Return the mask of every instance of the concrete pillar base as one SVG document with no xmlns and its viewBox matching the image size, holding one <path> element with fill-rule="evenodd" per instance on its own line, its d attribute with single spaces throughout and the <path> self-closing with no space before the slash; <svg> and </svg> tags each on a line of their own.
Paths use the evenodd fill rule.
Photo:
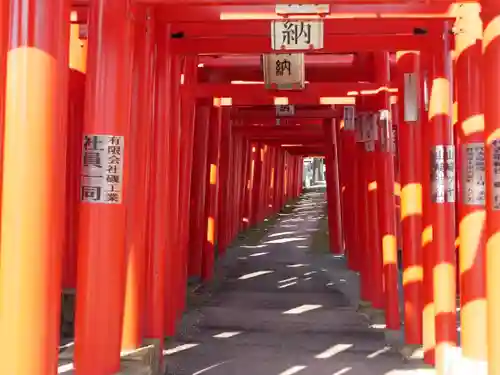
<svg viewBox="0 0 500 375">
<path fill-rule="evenodd" d="M 386 324 L 385 318 L 385 314 L 383 310 L 374 308 L 372 307 L 368 307 L 364 309 L 363 309 L 362 313 L 366 314 L 373 325 L 381 325 L 381 326 Z"/>
<path fill-rule="evenodd" d="M 371 308 L 371 302 L 369 301 L 360 300 L 358 304 L 358 311 L 361 310 L 369 308 Z"/>
<path fill-rule="evenodd" d="M 401 331 L 397 330 L 385 329 L 384 331 L 384 335 L 386 343 L 392 348 L 398 351 L 403 347 L 404 343 Z"/>
<path fill-rule="evenodd" d="M 125 361 L 136 361 L 141 362 L 144 366 L 149 368 L 152 371 L 149 373 L 144 373 L 144 374 L 159 375 L 163 374 L 165 372 L 162 363 L 161 359 L 163 355 L 162 348 L 163 346 L 160 339 L 144 339 L 144 347 L 136 351 L 132 354 L 128 356 L 122 357 L 122 363 Z M 144 372 L 123 372 L 123 374 L 131 374 L 138 375 Z"/>
<path fill-rule="evenodd" d="M 423 354 L 424 354 L 423 348 L 421 345 L 411 344 L 405 344 L 399 348 L 399 352 L 403 358 L 403 359 L 407 361 L 414 360 L 422 360 L 424 356 Z"/>
</svg>

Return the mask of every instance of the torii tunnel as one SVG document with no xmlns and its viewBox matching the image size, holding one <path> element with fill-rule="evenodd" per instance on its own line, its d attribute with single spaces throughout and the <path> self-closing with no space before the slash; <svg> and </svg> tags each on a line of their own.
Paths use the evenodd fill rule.
<svg viewBox="0 0 500 375">
<path fill-rule="evenodd" d="M 207 284 L 214 276 L 214 267 L 241 233 L 263 222 L 302 194 L 303 158 L 323 157 L 326 165 L 329 247 L 332 256 L 344 257 L 350 270 L 360 275 L 361 307 L 383 316 L 387 333 L 402 331 L 406 348 L 423 348 L 423 361 L 440 374 L 500 374 L 500 3 L 496 0 L 456 3 L 449 0 L 339 0 L 325 3 L 327 11 L 280 14 L 275 9 L 285 1 L 257 0 L 1 0 L 0 5 L 0 127 L 1 131 L 0 366 L 1 375 L 52 375 L 60 372 L 61 295 L 75 293 L 74 372 L 79 375 L 108 375 L 120 373 L 121 353 L 150 345 L 160 352 L 185 312 L 188 279 Z M 265 83 L 264 54 L 304 53 L 304 85 L 285 89 Z M 309 27 L 311 20 L 321 24 L 321 42 L 313 41 L 310 28 L 300 30 L 292 38 L 307 38 L 307 48 L 276 47 L 273 21 Z M 297 0 L 306 9 L 316 9 L 313 1 Z"/>
</svg>

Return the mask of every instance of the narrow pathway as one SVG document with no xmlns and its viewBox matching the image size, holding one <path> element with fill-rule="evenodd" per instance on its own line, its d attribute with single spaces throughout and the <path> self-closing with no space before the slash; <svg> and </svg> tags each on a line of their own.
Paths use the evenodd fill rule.
<svg viewBox="0 0 500 375">
<path fill-rule="evenodd" d="M 324 191 L 306 193 L 289 215 L 282 215 L 259 245 L 233 248 L 224 259 L 224 277 L 214 294 L 199 308 L 188 313 L 180 334 L 167 348 L 167 375 L 344 375 L 396 375 L 420 373 L 385 346 L 383 332 L 369 327 L 367 320 L 350 305 L 349 300 L 322 269 L 309 249 L 311 238 L 318 225 L 317 220 L 324 204 Z"/>
</svg>

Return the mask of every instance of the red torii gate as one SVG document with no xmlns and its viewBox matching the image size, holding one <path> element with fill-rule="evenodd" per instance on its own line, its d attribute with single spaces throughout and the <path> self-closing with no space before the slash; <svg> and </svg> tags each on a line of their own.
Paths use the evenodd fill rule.
<svg viewBox="0 0 500 375">
<path fill-rule="evenodd" d="M 6 0 L 0 4 L 0 82 L 2 86 L 6 64 L 8 85 L 5 124 L 5 169 L 3 173 L 2 253 L 0 329 L 3 341 L 0 368 L 5 373 L 31 374 L 34 370 L 43 375 L 54 372 L 54 345 L 57 341 L 54 314 L 58 291 L 57 246 L 37 239 L 58 238 L 61 234 L 63 207 L 46 192 L 61 191 L 62 182 L 46 177 L 54 171 L 54 160 L 63 161 L 61 148 L 53 147 L 52 140 L 64 137 L 64 77 L 69 3 L 62 0 L 47 0 L 39 7 L 31 7 L 19 0 L 11 0 L 16 10 L 10 18 Z M 86 131 L 98 131 L 123 134 L 130 103 L 125 98 L 131 87 L 131 55 L 130 20 L 122 2 L 96 0 L 93 11 L 104 4 L 103 13 L 91 13 L 89 27 L 95 38 L 89 49 L 89 101 L 100 107 L 88 107 Z M 467 42 L 467 36 L 459 35 L 456 39 L 466 39 L 462 57 L 457 60 L 457 69 L 464 86 L 459 86 L 460 122 L 465 122 L 484 111 L 486 128 L 486 157 L 491 159 L 496 151 L 495 142 L 499 124 L 497 102 L 500 92 L 497 78 L 500 59 L 496 20 L 500 14 L 500 5 L 494 0 L 483 0 L 484 40 L 483 60 L 485 96 L 484 110 L 468 93 L 480 90 L 481 79 L 469 80 L 469 71 L 481 78 L 481 73 L 473 60 L 481 60 L 480 44 Z M 454 299 L 446 288 L 453 289 L 450 250 L 452 205 L 427 202 L 431 191 L 424 191 L 424 211 L 430 211 L 435 218 L 424 217 L 424 225 L 433 227 L 437 259 L 427 260 L 430 267 L 424 266 L 424 273 L 436 266 L 434 287 L 438 345 L 448 345 L 454 341 Z M 489 358 L 490 374 L 497 374 L 500 367 L 500 336 L 497 312 L 500 305 L 500 295 L 495 289 L 500 259 L 497 254 L 498 240 L 496 234 L 500 227 L 499 214 L 491 203 L 495 197 L 491 188 L 485 206 L 477 205 L 465 213 L 487 214 L 488 260 Z M 124 262 L 120 249 L 124 240 L 114 243 L 104 229 L 124 232 L 125 211 L 120 208 L 88 208 L 82 216 L 82 228 L 97 234 L 92 243 L 82 245 L 89 252 L 82 256 L 86 262 L 97 258 L 101 267 L 111 266 L 111 271 L 117 271 Z M 274 9 L 261 7 L 257 10 L 251 6 L 277 3 L 269 0 L 221 0 L 216 4 L 210 0 L 187 1 L 185 7 L 172 0 L 156 0 L 155 4 L 166 6 L 158 18 L 173 23 L 174 30 L 179 22 L 217 21 L 236 12 L 256 12 L 264 18 L 275 19 Z M 445 55 L 440 35 L 388 35 L 366 36 L 326 34 L 324 51 L 337 52 L 413 49 Z M 164 34 L 159 50 L 166 61 L 171 54 L 226 53 L 255 53 L 272 52 L 268 35 L 239 38 L 236 46 L 224 41 L 228 35 L 208 39 L 206 43 L 186 38 L 169 41 Z M 332 17 L 349 13 L 372 17 L 378 13 L 409 19 L 421 13 L 433 18 L 448 19 L 452 1 L 434 1 L 427 4 L 407 4 L 374 1 L 369 5 L 354 5 L 348 0 L 342 0 L 332 5 Z M 430 108 L 433 127 L 429 145 L 450 145 L 449 128 L 450 111 L 446 87 L 438 85 L 451 79 L 448 62 L 436 59 L 431 63 L 422 61 L 436 82 Z M 464 348 L 465 355 L 483 359 L 485 355 L 485 339 L 480 340 L 472 331 L 484 336 L 485 306 L 479 308 L 482 319 L 465 312 L 464 343 L 473 342 L 479 349 Z M 103 349 L 99 358 L 88 351 L 87 361 L 102 367 L 102 373 L 114 371 L 117 361 L 119 350 L 115 333 L 121 331 L 118 324 L 110 324 L 112 346 Z M 82 277 L 92 298 L 98 289 L 115 303 L 110 310 L 103 309 L 105 316 L 112 317 L 120 312 L 119 283 L 110 287 L 99 283 L 105 274 L 102 270 L 97 281 L 91 281 L 88 274 Z M 29 184 L 25 174 L 33 170 L 32 160 L 39 160 L 38 171 L 47 173 L 40 177 L 40 191 L 20 189 Z M 96 312 L 86 310 L 86 338 L 80 341 L 88 345 L 104 325 L 94 325 Z M 403 133 L 401 142 L 409 150 L 402 162 L 408 169 L 410 156 L 415 154 L 415 133 Z M 472 288 L 462 288 L 463 298 L 473 300 L 476 294 L 485 293 L 485 286 L 479 281 Z M 467 271 L 467 279 L 483 279 L 485 266 L 473 261 L 474 267 Z M 29 341 L 40 350 L 28 362 L 22 355 L 22 345 Z M 461 253 L 484 255 L 484 248 L 467 242 L 461 248 Z M 39 117 L 18 118 L 19 111 L 15 103 L 22 104 Z M 486 183 L 492 187 L 495 177 L 492 166 L 486 165 Z M 7 43 L 6 29 L 8 24 L 20 34 Z M 471 134 L 477 140 L 484 141 L 483 129 L 479 127 Z M 172 91 L 167 83 L 160 96 L 167 102 Z M 413 72 L 419 59 L 413 55 L 406 71 Z M 418 269 L 411 269 L 408 278 L 416 281 L 421 276 Z M 50 23 L 52 27 L 46 34 L 38 35 L 36 31 Z M 97 233 L 88 226 L 91 217 L 102 231 Z M 157 168 L 165 167 L 161 152 L 159 147 Z M 20 234 L 23 239 L 33 238 L 36 243 L 17 243 Z M 38 316 L 51 316 L 51 323 L 37 321 Z M 164 60 L 158 76 L 167 79 Z M 416 184 L 410 174 L 406 176 L 406 185 Z M 466 228 L 477 235 L 477 227 L 465 224 Z M 28 86 L 34 90 L 29 97 L 22 89 Z M 19 139 L 36 147 L 22 148 Z M 475 226 L 482 228 L 484 220 L 475 220 Z M 31 260 L 31 266 L 17 260 L 22 258 Z M 79 1 L 74 5 L 87 7 L 88 2 Z M 19 294 L 20 286 L 27 286 L 29 290 Z M 108 240 L 109 248 L 103 248 L 102 239 Z M 45 275 L 42 280 L 34 280 L 33 275 Z M 424 236 L 424 244 L 428 249 L 429 237 Z M 54 89 L 50 92 L 40 91 L 48 86 Z M 465 30 L 475 22 L 465 22 Z M 12 222 L 12 217 L 28 219 Z M 383 25 L 387 18 L 375 20 Z M 45 210 L 49 202 L 57 205 Z M 408 228 L 408 233 L 415 234 L 415 229 Z M 81 368 L 82 373 L 96 374 Z M 40 86 L 38 79 L 49 84 Z M 373 105 L 362 102 L 359 107 Z M 108 54 L 106 48 L 117 52 Z M 25 319 L 18 319 L 20 311 Z M 422 207 L 411 207 L 415 212 Z M 4 104 L 0 99 L 0 112 Z M 41 159 L 40 150 L 46 153 Z"/>
</svg>

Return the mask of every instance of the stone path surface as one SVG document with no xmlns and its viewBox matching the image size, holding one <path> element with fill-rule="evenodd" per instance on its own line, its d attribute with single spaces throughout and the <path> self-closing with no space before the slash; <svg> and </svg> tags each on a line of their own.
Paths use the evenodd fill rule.
<svg viewBox="0 0 500 375">
<path fill-rule="evenodd" d="M 309 249 L 311 238 L 318 225 L 317 219 L 323 213 L 324 191 L 312 191 L 304 195 L 290 214 L 280 216 L 275 225 L 257 246 L 242 246 L 230 249 L 219 265 L 220 280 L 212 295 L 201 305 L 186 314 L 179 335 L 171 341 L 165 351 L 168 375 L 368 375 L 395 375 L 427 373 L 421 364 L 404 362 L 400 355 L 386 347 L 382 330 L 372 327 L 364 316 L 355 311 L 357 283 L 343 267 L 343 260 L 324 253 L 312 253 Z"/>
</svg>

